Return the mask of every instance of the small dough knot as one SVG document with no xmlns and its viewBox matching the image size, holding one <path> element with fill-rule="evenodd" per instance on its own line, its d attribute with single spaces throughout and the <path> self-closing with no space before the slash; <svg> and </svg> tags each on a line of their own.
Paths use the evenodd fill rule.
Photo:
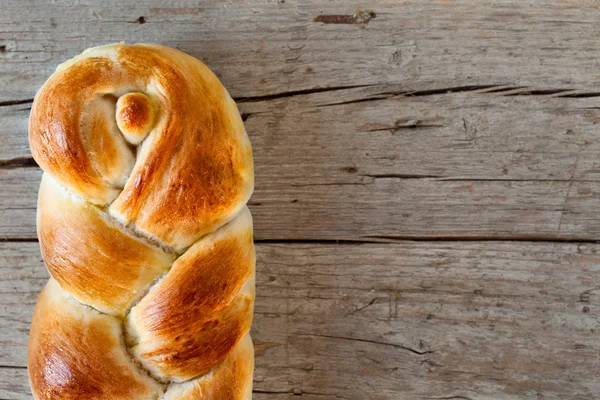
<svg viewBox="0 0 600 400">
<path fill-rule="evenodd" d="M 147 95 L 137 92 L 122 95 L 118 100 L 116 106 L 116 120 L 119 128 L 128 142 L 136 146 L 143 141 L 152 128 L 154 120 L 154 111 L 151 100 Z"/>
</svg>

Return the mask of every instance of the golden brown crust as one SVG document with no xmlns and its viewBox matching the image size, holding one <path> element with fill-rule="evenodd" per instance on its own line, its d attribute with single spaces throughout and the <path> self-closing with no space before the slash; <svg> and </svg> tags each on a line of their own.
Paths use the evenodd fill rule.
<svg viewBox="0 0 600 400">
<path fill-rule="evenodd" d="M 119 98 L 116 105 L 116 120 L 119 128 L 129 142 L 136 145 L 140 143 L 146 136 L 152 127 L 154 119 L 154 110 L 150 98 L 142 93 L 128 93 Z"/>
<path fill-rule="evenodd" d="M 132 311 L 128 319 L 128 333 L 134 337 L 133 353 L 144 367 L 160 378 L 170 377 L 180 381 L 193 378 L 207 371 L 224 358 L 250 329 L 254 297 L 254 280 L 255 255 L 252 239 L 252 225 L 250 212 L 246 209 L 228 225 L 194 245 L 176 261 L 168 274 Z"/>
<path fill-rule="evenodd" d="M 252 392 L 252 376 L 254 365 L 254 350 L 252 341 L 249 335 L 246 335 L 231 353 L 219 364 L 205 376 L 180 384 L 172 384 L 164 395 L 163 400 L 250 400 Z"/>
<path fill-rule="evenodd" d="M 138 228 L 179 249 L 184 249 L 200 237 L 212 231 L 233 217 L 248 199 L 253 187 L 253 173 L 251 149 L 240 117 L 234 102 L 211 71 L 198 60 L 176 50 L 160 46 L 140 48 L 130 46 L 120 49 L 120 59 L 127 60 L 128 66 L 137 73 L 151 65 L 161 71 L 160 76 L 155 76 L 161 91 L 160 106 L 165 112 L 160 116 L 162 127 L 160 134 L 153 132 L 142 146 L 137 165 L 123 191 L 109 209 L 123 222 L 134 221 Z"/>
<path fill-rule="evenodd" d="M 40 188 L 38 207 L 38 233 L 42 255 L 49 271 L 62 287 L 83 303 L 90 305 L 103 312 L 115 315 L 123 315 L 133 301 L 142 294 L 148 285 L 169 269 L 175 258 L 127 234 L 106 220 L 97 208 L 76 198 L 61 187 L 45 173 Z"/>
<path fill-rule="evenodd" d="M 50 280 L 38 299 L 32 322 L 30 335 L 28 368 L 31 385 L 34 397 L 39 400 L 70 399 L 74 400 L 137 399 L 144 400 L 156 398 L 161 388 L 156 382 L 138 371 L 126 352 L 122 342 L 120 321 L 114 317 L 101 314 L 69 298 L 54 280 Z"/>
<path fill-rule="evenodd" d="M 38 232 L 43 258 L 53 278 L 40 296 L 32 323 L 29 351 L 29 375 L 35 399 L 159 399 L 167 388 L 167 399 L 250 399 L 254 351 L 248 334 L 253 316 L 255 260 L 251 216 L 245 205 L 253 189 L 252 151 L 236 105 L 213 73 L 199 61 L 179 51 L 162 46 L 117 44 L 94 48 L 60 66 L 39 91 L 32 107 L 29 136 L 32 154 L 44 171 L 38 204 Z"/>
<path fill-rule="evenodd" d="M 90 101 L 83 106 L 79 122 L 82 142 L 84 147 L 89 153 L 92 168 L 101 176 L 105 182 L 116 188 L 120 188 L 124 186 L 135 161 L 133 153 L 127 144 L 118 128 L 116 120 L 113 116 L 115 107 L 114 101 L 108 96 L 102 96 Z"/>
<path fill-rule="evenodd" d="M 212 72 L 198 60 L 174 49 L 156 45 L 114 45 L 95 49 L 78 57 L 59 69 L 38 92 L 31 112 L 29 138 L 33 156 L 41 167 L 69 190 L 96 204 L 105 205 L 116 199 L 110 206 L 110 212 L 124 224 L 132 222 L 142 231 L 180 250 L 184 249 L 202 236 L 212 231 L 232 218 L 248 199 L 253 188 L 253 172 L 251 148 L 235 103 Z M 118 98 L 131 92 L 144 93 L 156 107 L 155 126 L 139 149 L 136 165 L 131 172 L 130 154 L 122 136 L 114 136 L 112 128 L 93 123 L 79 124 L 88 115 L 102 114 L 98 105 L 112 98 L 115 103 Z M 122 192 L 122 182 L 115 177 L 130 175 Z M 120 170 L 107 172 L 104 165 L 118 165 Z M 104 137 L 102 141 L 85 139 L 91 137 Z"/>
</svg>

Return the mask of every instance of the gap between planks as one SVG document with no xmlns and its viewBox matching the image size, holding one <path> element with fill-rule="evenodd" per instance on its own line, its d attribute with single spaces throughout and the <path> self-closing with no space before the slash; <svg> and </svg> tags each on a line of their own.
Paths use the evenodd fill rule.
<svg viewBox="0 0 600 400">
<path fill-rule="evenodd" d="M 416 242 L 425 243 L 429 242 L 433 243 L 438 242 L 455 243 L 464 242 L 496 242 L 509 243 L 513 242 L 524 243 L 538 243 L 591 244 L 600 244 L 600 240 L 595 240 L 584 238 L 559 238 L 539 236 L 514 236 L 512 235 L 502 236 L 423 236 L 391 235 L 387 236 L 383 235 L 367 236 L 363 238 L 349 239 L 305 239 L 301 238 L 289 239 L 255 239 L 254 244 L 279 244 L 283 245 L 288 244 L 311 244 L 328 246 L 329 245 L 349 245 L 399 243 L 405 243 Z M 0 239 L 0 243 L 14 243 L 25 242 L 36 243 L 40 241 L 36 238 L 20 237 L 5 237 Z"/>
</svg>

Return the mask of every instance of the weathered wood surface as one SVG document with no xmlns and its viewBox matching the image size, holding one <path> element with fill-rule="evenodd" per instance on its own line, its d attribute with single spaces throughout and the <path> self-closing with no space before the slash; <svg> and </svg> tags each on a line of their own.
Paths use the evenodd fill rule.
<svg viewBox="0 0 600 400">
<path fill-rule="evenodd" d="M 35 239 L 35 207 L 41 171 L 32 162 L 26 139 L 28 113 L 34 93 L 59 63 L 89 47 L 116 41 L 165 43 L 195 55 L 214 69 L 239 104 L 254 147 L 257 188 L 251 203 L 258 243 L 258 295 L 254 330 L 257 352 L 254 398 L 279 400 L 299 395 L 308 400 L 363 399 L 587 399 L 600 398 L 600 243 L 600 160 L 600 147 L 599 8 L 595 1 L 430 1 L 233 0 L 216 2 L 139 0 L 135 1 L 0 1 L 0 238 L 0 346 L 0 399 L 30 399 L 26 367 L 27 333 L 35 299 L 47 278 Z"/>
<path fill-rule="evenodd" d="M 469 85 L 499 84 L 531 87 L 535 89 L 565 89 L 585 91 L 600 91 L 600 79 L 595 73 L 600 32 L 595 28 L 600 14 L 595 0 L 568 1 L 506 0 L 474 4 L 471 0 L 429 1 L 412 0 L 404 1 L 253 0 L 233 0 L 212 2 L 181 0 L 104 1 L 100 4 L 91 0 L 45 2 L 37 0 L 1 1 L 0 27 L 3 42 L 0 102 L 30 98 L 58 64 L 89 46 L 119 41 L 156 41 L 177 47 L 202 59 L 217 72 L 235 97 L 252 97 L 314 88 L 383 83 L 400 83 L 410 91 Z M 351 14 L 359 7 L 368 7 L 376 16 L 339 24 L 314 21 L 320 17 L 321 21 L 335 22 L 325 16 Z"/>
<path fill-rule="evenodd" d="M 319 399 L 420 399 L 443 398 L 494 399 L 592 399 L 600 392 L 600 244 L 582 244 L 491 242 L 446 242 L 428 243 L 403 242 L 392 244 L 362 244 L 334 245 L 304 244 L 258 244 L 257 301 L 253 335 L 257 346 L 255 389 L 257 399 L 270 399 L 275 392 L 290 396 L 295 393 L 312 394 Z M 47 277 L 35 242 L 0 243 L 0 268 L 5 279 L 0 282 L 0 306 L 5 316 L 0 322 L 0 365 L 26 367 L 26 334 L 34 302 Z M 0 384 L 0 398 L 25 398 L 21 379 Z M 0 375 L 25 376 L 25 370 L 0 368 Z"/>
<path fill-rule="evenodd" d="M 467 92 L 410 97 L 386 95 L 386 99 L 363 101 L 379 96 L 384 87 L 333 91 L 239 104 L 254 146 L 256 162 L 256 192 L 250 204 L 256 219 L 256 237 L 261 240 L 293 239 L 374 240 L 381 238 L 447 237 L 594 240 L 600 239 L 600 177 L 598 126 L 600 111 L 595 108 L 598 98 L 556 98 L 541 96 L 508 96 L 496 93 Z M 40 172 L 34 168 L 0 169 L 0 181 L 10 189 L 0 194 L 0 236 L 35 238 L 35 208 Z M 18 105 L 0 109 L 11 116 L 7 128 L 0 127 L 4 158 L 12 154 L 16 164 L 28 162 L 26 119 L 28 111 Z"/>
</svg>

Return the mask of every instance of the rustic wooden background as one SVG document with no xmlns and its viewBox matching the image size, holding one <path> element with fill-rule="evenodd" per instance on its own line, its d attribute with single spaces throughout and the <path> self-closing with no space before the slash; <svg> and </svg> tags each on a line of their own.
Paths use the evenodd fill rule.
<svg viewBox="0 0 600 400">
<path fill-rule="evenodd" d="M 298 396 L 309 400 L 362 399 L 600 399 L 600 201 L 600 9 L 597 1 L 426 1 L 248 0 L 215 2 L 139 0 L 125 2 L 0 0 L 0 237 L 0 357 L 0 399 L 31 399 L 27 381 L 26 352 L 29 323 L 36 298 L 48 277 L 40 258 L 35 230 L 36 195 L 41 173 L 31 158 L 27 141 L 27 120 L 33 95 L 58 64 L 92 46 L 118 41 L 163 43 L 190 53 L 210 66 L 237 100 L 254 147 L 257 188 L 251 201 L 258 253 L 258 295 L 253 333 L 257 350 L 254 398 L 264 400 L 280 400 Z"/>
</svg>

